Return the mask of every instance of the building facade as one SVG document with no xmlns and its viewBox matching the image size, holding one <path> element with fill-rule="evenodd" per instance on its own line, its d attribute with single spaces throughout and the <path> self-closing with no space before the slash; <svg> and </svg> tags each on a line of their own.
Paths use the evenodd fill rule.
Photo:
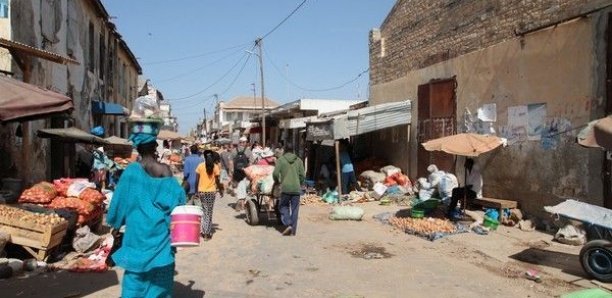
<svg viewBox="0 0 612 298">
<path fill-rule="evenodd" d="M 602 206 L 611 207 L 609 161 L 601 150 L 591 150 L 580 147 L 575 141 L 576 131 L 592 119 L 612 113 L 610 75 L 611 1 L 575 1 L 567 0 L 545 1 L 425 1 L 399 0 L 379 28 L 370 32 L 370 100 L 372 104 L 409 99 L 415 103 L 412 114 L 413 123 L 406 132 L 408 143 L 407 149 L 396 153 L 392 147 L 387 150 L 392 161 L 408 160 L 407 168 L 411 179 L 424 175 L 427 164 L 436 163 L 443 169 L 455 172 L 459 178 L 463 177 L 463 158 L 440 153 L 428 153 L 419 145 L 424 141 L 446 135 L 468 131 L 494 134 L 508 139 L 510 145 L 476 159 L 484 178 L 484 196 L 518 201 L 522 209 L 532 214 L 543 214 L 543 206 L 556 204 L 566 198 L 571 197 Z"/>
<path fill-rule="evenodd" d="M 235 130 L 244 130 L 251 127 L 251 119 L 260 117 L 262 112 L 262 104 L 261 97 L 254 97 L 240 96 L 234 98 L 227 102 L 221 101 L 216 105 L 213 125 L 213 129 L 223 133 L 231 134 Z M 267 114 L 279 104 L 267 98 L 264 101 L 264 107 Z"/>
<path fill-rule="evenodd" d="M 20 176 L 20 169 L 26 167 L 31 168 L 25 184 L 70 173 L 70 164 L 51 165 L 59 162 L 61 155 L 74 156 L 74 146 L 63 144 L 36 137 L 35 132 L 42 128 L 61 128 L 71 126 L 87 131 L 96 125 L 103 125 L 107 136 L 115 135 L 127 137 L 126 113 L 131 107 L 131 100 L 137 96 L 137 79 L 142 70 L 135 57 L 116 29 L 100 0 L 58 0 L 52 1 L 26 0 L 12 1 L 0 1 L 0 16 L 8 15 L 8 18 L 0 18 L 0 29 L 1 37 L 39 49 L 55 53 L 76 60 L 79 64 L 60 64 L 32 57 L 29 83 L 67 95 L 73 99 L 74 109 L 70 118 L 51 118 L 43 120 L 31 121 L 29 128 L 33 151 L 31 159 L 23 160 L 19 155 L 23 141 L 17 131 L 20 126 L 17 122 L 0 128 L 0 136 L 6 141 L 0 150 L 2 156 L 1 171 L 3 176 Z M 14 57 L 9 56 L 9 64 L 0 59 L 0 70 L 18 79 L 22 79 L 24 74 Z M 111 113 L 101 107 L 121 107 Z M 52 174 L 51 168 L 62 168 Z M 4 13 L 4 7 L 7 3 L 8 14 Z"/>
</svg>

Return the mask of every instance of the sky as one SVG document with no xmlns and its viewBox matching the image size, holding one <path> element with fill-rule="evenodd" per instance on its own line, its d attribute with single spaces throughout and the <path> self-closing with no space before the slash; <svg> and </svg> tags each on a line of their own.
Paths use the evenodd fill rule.
<svg viewBox="0 0 612 298">
<path fill-rule="evenodd" d="M 395 0 L 233 0 L 229 1 L 195 0 L 101 0 L 123 38 L 137 58 L 143 70 L 143 76 L 162 92 L 178 119 L 180 133 L 186 134 L 203 118 L 205 109 L 209 120 L 212 115 L 217 100 L 226 102 L 237 96 L 261 96 L 260 71 L 255 40 L 262 36 L 264 96 L 281 104 L 303 98 L 342 99 L 368 99 L 368 37 L 371 29 L 379 28 L 395 3 Z"/>
</svg>

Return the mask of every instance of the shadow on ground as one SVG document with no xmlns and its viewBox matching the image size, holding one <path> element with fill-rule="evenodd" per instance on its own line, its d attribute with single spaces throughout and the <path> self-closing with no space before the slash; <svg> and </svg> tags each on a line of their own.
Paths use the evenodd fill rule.
<svg viewBox="0 0 612 298">
<path fill-rule="evenodd" d="M 196 283 L 192 280 L 190 280 L 188 285 L 183 285 L 182 283 L 176 282 L 174 284 L 174 297 L 189 298 L 200 298 L 205 296 L 205 291 L 201 290 L 193 289 L 193 285 Z"/>
<path fill-rule="evenodd" d="M 108 271 L 101 273 L 86 273 L 56 272 L 46 273 L 35 276 L 20 278 L 16 277 L 0 282 L 0 297 L 81 297 L 86 296 L 115 285 L 119 283 L 118 277 L 116 271 Z"/>
<path fill-rule="evenodd" d="M 570 254 L 561 252 L 551 251 L 539 248 L 534 248 L 532 247 L 510 256 L 510 258 L 523 262 L 538 265 L 557 268 L 568 274 L 580 277 L 589 278 L 584 272 L 581 267 L 578 255 Z"/>
</svg>

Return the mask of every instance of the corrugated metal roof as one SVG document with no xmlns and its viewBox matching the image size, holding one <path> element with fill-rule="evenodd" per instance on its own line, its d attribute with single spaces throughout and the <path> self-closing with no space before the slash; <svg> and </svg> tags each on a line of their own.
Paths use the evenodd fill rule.
<svg viewBox="0 0 612 298">
<path fill-rule="evenodd" d="M 411 100 L 405 101 L 388 103 L 367 107 L 361 109 L 349 111 L 345 113 L 331 117 L 320 117 L 307 123 L 307 140 L 342 139 L 395 126 L 409 124 L 411 123 Z"/>
<path fill-rule="evenodd" d="M 347 114 L 347 128 L 351 136 L 370 132 L 394 126 L 410 124 L 411 122 L 411 100 L 405 100 L 407 101 L 388 103 L 367 107 L 361 109 L 349 111 Z"/>
<path fill-rule="evenodd" d="M 6 39 L 0 37 L 0 47 L 20 52 L 48 60 L 58 63 L 65 64 L 71 63 L 79 65 L 79 62 L 71 58 L 62 56 L 56 53 L 51 52 L 39 49 L 32 46 L 15 41 Z"/>
</svg>

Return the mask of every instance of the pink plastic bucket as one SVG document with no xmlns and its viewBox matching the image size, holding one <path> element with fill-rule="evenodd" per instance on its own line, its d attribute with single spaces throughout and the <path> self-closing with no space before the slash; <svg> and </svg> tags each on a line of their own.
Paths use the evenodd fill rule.
<svg viewBox="0 0 612 298">
<path fill-rule="evenodd" d="M 197 206 L 178 206 L 171 212 L 171 245 L 177 247 L 194 246 L 198 246 L 200 242 L 200 224 L 203 213 L 202 209 Z"/>
</svg>

